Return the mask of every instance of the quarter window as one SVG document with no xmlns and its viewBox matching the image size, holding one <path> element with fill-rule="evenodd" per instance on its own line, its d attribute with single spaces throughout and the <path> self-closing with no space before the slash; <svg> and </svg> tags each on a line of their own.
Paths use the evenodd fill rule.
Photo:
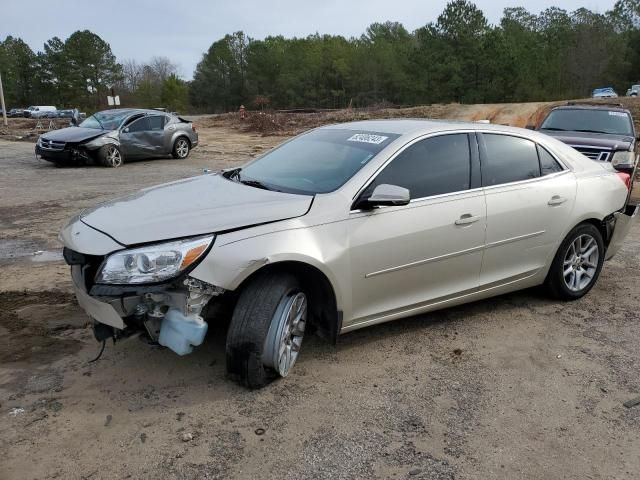
<svg viewBox="0 0 640 480">
<path fill-rule="evenodd" d="M 540 164 L 541 172 L 542 176 L 548 175 L 554 173 L 562 171 L 563 169 L 560 165 L 546 149 L 538 145 L 538 152 L 540 160 Z"/>
<path fill-rule="evenodd" d="M 482 163 L 482 178 L 484 186 L 490 186 L 536 178 L 540 176 L 540 166 L 536 146 L 531 140 L 506 135 L 488 134 L 483 134 L 486 155 Z"/>
<path fill-rule="evenodd" d="M 400 186 L 408 189 L 412 199 L 466 190 L 470 189 L 470 151 L 469 138 L 467 134 L 452 134 L 430 138 L 416 143 L 405 150 L 386 167 L 375 179 L 365 192 L 365 197 L 371 194 L 376 186 L 382 184 L 390 184 Z"/>
</svg>

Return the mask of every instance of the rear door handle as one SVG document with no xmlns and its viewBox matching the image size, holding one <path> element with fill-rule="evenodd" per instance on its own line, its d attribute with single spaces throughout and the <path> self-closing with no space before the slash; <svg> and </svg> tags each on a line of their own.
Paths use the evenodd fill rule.
<svg viewBox="0 0 640 480">
<path fill-rule="evenodd" d="M 549 207 L 550 206 L 557 206 L 562 204 L 566 202 L 568 200 L 567 199 L 558 195 L 554 195 L 548 202 Z"/>
<path fill-rule="evenodd" d="M 480 218 L 480 216 L 475 216 L 469 213 L 468 213 L 461 215 L 459 219 L 455 220 L 455 224 L 458 225 L 468 225 L 477 222 Z"/>
</svg>

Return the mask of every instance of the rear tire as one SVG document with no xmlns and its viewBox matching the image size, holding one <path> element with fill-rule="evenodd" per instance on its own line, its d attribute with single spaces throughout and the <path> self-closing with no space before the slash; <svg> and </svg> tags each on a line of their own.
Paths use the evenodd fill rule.
<svg viewBox="0 0 640 480">
<path fill-rule="evenodd" d="M 255 389 L 263 387 L 279 376 L 286 376 L 295 363 L 300 349 L 306 323 L 307 305 L 306 296 L 295 277 L 291 274 L 266 272 L 251 280 L 241 293 L 233 314 L 226 341 L 226 362 L 227 372 L 232 379 L 248 388 Z"/>
<path fill-rule="evenodd" d="M 184 137 L 179 137 L 174 143 L 174 148 L 173 146 L 172 154 L 173 158 L 178 159 L 183 159 L 187 158 L 190 152 L 191 146 L 189 140 Z"/>
<path fill-rule="evenodd" d="M 102 166 L 112 168 L 116 168 L 122 165 L 123 161 L 123 157 L 121 151 L 117 146 L 112 144 L 108 144 L 101 147 L 98 152 L 98 157 L 99 161 Z"/>
<path fill-rule="evenodd" d="M 569 233 L 560 246 L 555 256 L 545 283 L 551 294 L 555 297 L 567 301 L 576 300 L 587 294 L 596 283 L 603 265 L 605 253 L 604 243 L 600 231 L 592 224 L 584 223 L 576 227 Z"/>
</svg>

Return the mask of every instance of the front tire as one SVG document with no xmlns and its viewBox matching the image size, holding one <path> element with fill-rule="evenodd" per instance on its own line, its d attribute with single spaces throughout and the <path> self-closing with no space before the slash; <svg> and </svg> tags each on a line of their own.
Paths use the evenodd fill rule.
<svg viewBox="0 0 640 480">
<path fill-rule="evenodd" d="M 112 144 L 108 144 L 101 147 L 98 153 L 98 157 L 99 161 L 102 166 L 112 168 L 116 168 L 122 165 L 123 161 L 123 157 L 121 151 L 117 146 Z"/>
<path fill-rule="evenodd" d="M 226 352 L 227 372 L 235 381 L 252 389 L 261 388 L 275 378 L 287 376 L 297 359 L 301 346 L 307 320 L 307 297 L 294 276 L 286 273 L 267 273 L 255 277 L 241 293 L 233 314 L 227 337 Z"/>
<path fill-rule="evenodd" d="M 546 281 L 546 285 L 552 295 L 563 300 L 576 300 L 587 294 L 596 283 L 603 265 L 605 253 L 604 243 L 600 232 L 593 224 L 580 224 L 570 232 L 562 243 L 555 256 Z"/>
<path fill-rule="evenodd" d="M 190 142 L 184 137 L 180 137 L 175 141 L 172 153 L 173 158 L 179 159 L 183 159 L 187 158 L 190 152 L 190 147 L 191 149 Z"/>
</svg>

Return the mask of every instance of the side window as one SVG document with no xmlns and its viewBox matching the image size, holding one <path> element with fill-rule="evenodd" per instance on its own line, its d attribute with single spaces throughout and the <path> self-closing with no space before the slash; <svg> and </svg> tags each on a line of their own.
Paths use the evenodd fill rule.
<svg viewBox="0 0 640 480">
<path fill-rule="evenodd" d="M 506 135 L 490 134 L 481 134 L 487 151 L 482 163 L 482 178 L 484 186 L 496 185 L 540 177 L 540 166 L 535 143 L 526 139 Z"/>
<path fill-rule="evenodd" d="M 468 134 L 452 134 L 430 138 L 419 142 L 409 147 L 396 158 L 376 177 L 374 181 L 367 189 L 365 195 L 370 195 L 376 186 L 382 184 L 390 184 L 408 188 L 412 199 L 466 190 L 470 188 L 470 150 Z"/>
<path fill-rule="evenodd" d="M 542 176 L 548 175 L 554 173 L 562 171 L 563 169 L 561 166 L 546 149 L 538 145 L 538 151 L 540 162 L 541 172 Z"/>
<path fill-rule="evenodd" d="M 148 121 L 147 117 L 143 117 L 133 121 L 133 122 L 128 125 L 129 133 L 132 133 L 144 131 L 148 130 Z"/>
<path fill-rule="evenodd" d="M 153 115 L 148 117 L 150 129 L 152 131 L 159 131 L 163 130 L 165 117 L 160 115 Z"/>
</svg>

